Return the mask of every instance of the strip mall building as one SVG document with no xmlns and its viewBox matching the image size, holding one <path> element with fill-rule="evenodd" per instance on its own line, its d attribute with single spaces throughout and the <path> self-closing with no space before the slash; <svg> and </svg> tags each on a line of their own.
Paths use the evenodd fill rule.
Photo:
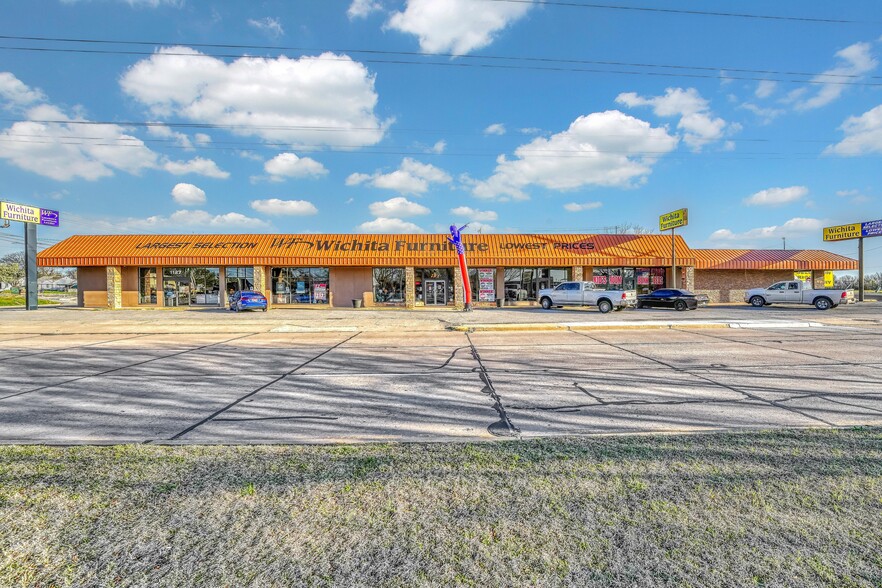
<svg viewBox="0 0 882 588">
<path fill-rule="evenodd" d="M 445 235 L 378 235 L 328 234 L 254 235 L 142 235 L 74 236 L 38 253 L 39 267 L 77 267 L 79 306 L 108 308 L 182 306 L 226 306 L 229 295 L 238 290 L 263 291 L 272 306 L 315 304 L 351 307 L 356 300 L 365 306 L 463 306 L 463 289 L 455 251 Z M 640 293 L 674 285 L 672 278 L 672 240 L 668 235 L 549 234 L 463 234 L 474 305 L 524 305 L 535 304 L 537 291 L 568 280 L 591 280 L 600 288 L 635 290 Z M 857 270 L 857 261 L 823 250 L 692 250 L 679 235 L 673 240 L 678 287 L 709 295 L 711 302 L 741 302 L 744 290 L 793 277 L 796 272 L 823 288 L 825 270 Z"/>
</svg>

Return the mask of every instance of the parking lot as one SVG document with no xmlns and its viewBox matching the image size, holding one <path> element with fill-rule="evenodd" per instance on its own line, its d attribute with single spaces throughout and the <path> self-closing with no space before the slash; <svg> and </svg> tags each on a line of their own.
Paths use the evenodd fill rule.
<svg viewBox="0 0 882 588">
<path fill-rule="evenodd" d="M 0 336 L 0 442 L 93 443 L 142 442 L 165 443 L 323 443 L 380 441 L 455 440 L 790 427 L 834 427 L 882 424 L 882 333 L 876 304 L 856 309 L 772 311 L 744 308 L 745 316 L 763 314 L 763 328 L 698 328 L 687 321 L 724 311 L 713 307 L 685 314 L 661 311 L 612 313 L 617 320 L 632 314 L 634 321 L 682 319 L 687 322 L 666 329 L 535 330 L 455 332 L 449 327 L 462 320 L 491 324 L 507 314 L 507 325 L 579 319 L 606 320 L 609 315 L 561 311 L 488 311 L 463 319 L 463 313 L 412 313 L 336 311 L 243 314 L 159 312 L 5 311 Z M 823 326 L 796 329 L 786 323 L 806 318 L 836 319 Z"/>
</svg>

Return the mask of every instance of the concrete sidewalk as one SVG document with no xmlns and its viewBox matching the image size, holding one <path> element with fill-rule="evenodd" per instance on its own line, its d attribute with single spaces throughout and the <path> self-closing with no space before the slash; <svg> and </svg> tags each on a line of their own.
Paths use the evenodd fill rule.
<svg viewBox="0 0 882 588">
<path fill-rule="evenodd" d="M 60 307 L 41 308 L 35 312 L 13 307 L 0 309 L 0 335 L 234 333 L 363 332 L 414 331 L 571 330 L 706 328 L 774 328 L 831 326 L 876 327 L 882 325 L 882 304 L 865 304 L 839 308 L 824 312 L 804 307 L 788 307 L 754 308 L 747 305 L 715 305 L 688 312 L 648 309 L 602 314 L 595 309 L 571 309 L 546 311 L 536 307 L 490 308 L 464 312 L 446 308 L 412 310 L 397 308 L 371 309 L 323 308 L 314 307 L 273 309 L 269 312 L 234 313 L 218 308 L 185 309 L 128 309 L 115 311 Z"/>
</svg>

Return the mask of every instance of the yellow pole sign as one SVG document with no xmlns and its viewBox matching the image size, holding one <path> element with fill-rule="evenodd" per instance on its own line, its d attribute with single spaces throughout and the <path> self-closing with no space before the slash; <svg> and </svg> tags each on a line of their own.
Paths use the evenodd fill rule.
<svg viewBox="0 0 882 588">
<path fill-rule="evenodd" d="M 664 231 L 688 225 L 688 209 L 684 208 L 668 213 L 664 214 L 659 217 L 659 230 Z"/>
<path fill-rule="evenodd" d="M 835 241 L 862 238 L 862 227 L 861 223 L 853 223 L 849 224 L 830 227 L 825 227 L 823 230 L 823 241 Z"/>
</svg>

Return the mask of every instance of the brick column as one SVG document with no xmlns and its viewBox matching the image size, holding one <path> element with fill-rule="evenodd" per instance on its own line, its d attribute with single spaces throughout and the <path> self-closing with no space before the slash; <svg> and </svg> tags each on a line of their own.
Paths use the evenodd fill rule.
<svg viewBox="0 0 882 588">
<path fill-rule="evenodd" d="M 405 267 L 405 308 L 411 309 L 415 307 L 416 298 L 415 289 L 415 267 Z"/>
<path fill-rule="evenodd" d="M 583 266 L 573 266 L 571 269 L 571 281 L 583 281 Z"/>
<path fill-rule="evenodd" d="M 464 299 L 465 294 L 464 290 L 464 286 L 461 273 L 458 266 L 451 269 L 454 276 L 454 305 L 457 310 L 462 310 L 465 308 Z"/>
<path fill-rule="evenodd" d="M 122 309 L 122 275 L 120 266 L 107 266 L 107 307 L 111 309 Z"/>
</svg>

